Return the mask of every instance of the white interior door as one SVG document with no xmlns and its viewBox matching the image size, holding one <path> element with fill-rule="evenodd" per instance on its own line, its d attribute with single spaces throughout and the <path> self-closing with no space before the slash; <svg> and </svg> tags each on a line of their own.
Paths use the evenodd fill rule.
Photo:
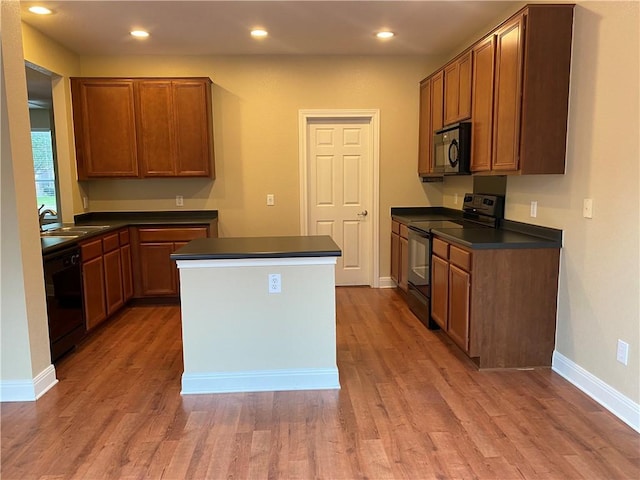
<svg viewBox="0 0 640 480">
<path fill-rule="evenodd" d="M 371 255 L 373 231 L 372 226 L 372 155 L 370 143 L 371 129 L 370 119 L 363 118 L 353 119 L 310 119 L 307 124 L 308 131 L 307 176 L 308 234 L 313 235 L 330 235 L 342 250 L 342 256 L 338 258 L 336 269 L 336 285 L 371 285 Z"/>
</svg>

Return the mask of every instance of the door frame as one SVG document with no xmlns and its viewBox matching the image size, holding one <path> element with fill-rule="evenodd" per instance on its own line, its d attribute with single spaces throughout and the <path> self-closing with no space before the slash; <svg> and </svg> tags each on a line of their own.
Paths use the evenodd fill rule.
<svg viewBox="0 0 640 480">
<path fill-rule="evenodd" d="M 301 235 L 308 235 L 308 170 L 307 172 L 309 146 L 308 131 L 308 125 L 311 120 L 333 120 L 337 122 L 348 119 L 362 120 L 369 123 L 371 130 L 369 138 L 369 150 L 371 157 L 369 164 L 369 173 L 373 183 L 368 201 L 370 205 L 370 222 L 369 232 L 371 236 L 371 256 L 368 260 L 370 263 L 369 286 L 379 289 L 379 216 L 378 212 L 379 200 L 379 175 L 380 109 L 300 109 L 299 114 L 299 172 L 300 194 L 300 229 Z"/>
</svg>

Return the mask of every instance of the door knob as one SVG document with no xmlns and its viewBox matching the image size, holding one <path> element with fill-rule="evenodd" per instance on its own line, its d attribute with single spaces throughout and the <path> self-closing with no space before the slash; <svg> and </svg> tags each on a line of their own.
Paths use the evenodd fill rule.
<svg viewBox="0 0 640 480">
<path fill-rule="evenodd" d="M 364 211 L 357 214 L 359 216 L 366 217 L 368 215 L 368 211 L 366 210 L 364 210 Z"/>
</svg>

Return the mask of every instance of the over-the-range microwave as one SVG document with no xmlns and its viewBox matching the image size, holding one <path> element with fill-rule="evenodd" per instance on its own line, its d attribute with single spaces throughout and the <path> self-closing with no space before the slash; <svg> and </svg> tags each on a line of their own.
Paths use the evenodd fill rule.
<svg viewBox="0 0 640 480">
<path fill-rule="evenodd" d="M 450 125 L 440 130 L 436 131 L 434 135 L 433 150 L 434 158 L 433 162 L 434 166 L 433 171 L 436 173 L 442 173 L 445 175 L 470 175 L 471 122 L 462 122 L 456 124 Z"/>
</svg>

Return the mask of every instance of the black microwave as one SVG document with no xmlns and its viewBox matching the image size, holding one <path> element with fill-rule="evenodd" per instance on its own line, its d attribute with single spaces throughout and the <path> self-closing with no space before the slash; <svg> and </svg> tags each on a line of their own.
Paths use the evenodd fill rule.
<svg viewBox="0 0 640 480">
<path fill-rule="evenodd" d="M 445 175 L 470 175 L 471 122 L 460 122 L 462 123 L 453 124 L 435 132 L 433 146 L 433 171 L 437 173 L 442 173 Z"/>
</svg>

